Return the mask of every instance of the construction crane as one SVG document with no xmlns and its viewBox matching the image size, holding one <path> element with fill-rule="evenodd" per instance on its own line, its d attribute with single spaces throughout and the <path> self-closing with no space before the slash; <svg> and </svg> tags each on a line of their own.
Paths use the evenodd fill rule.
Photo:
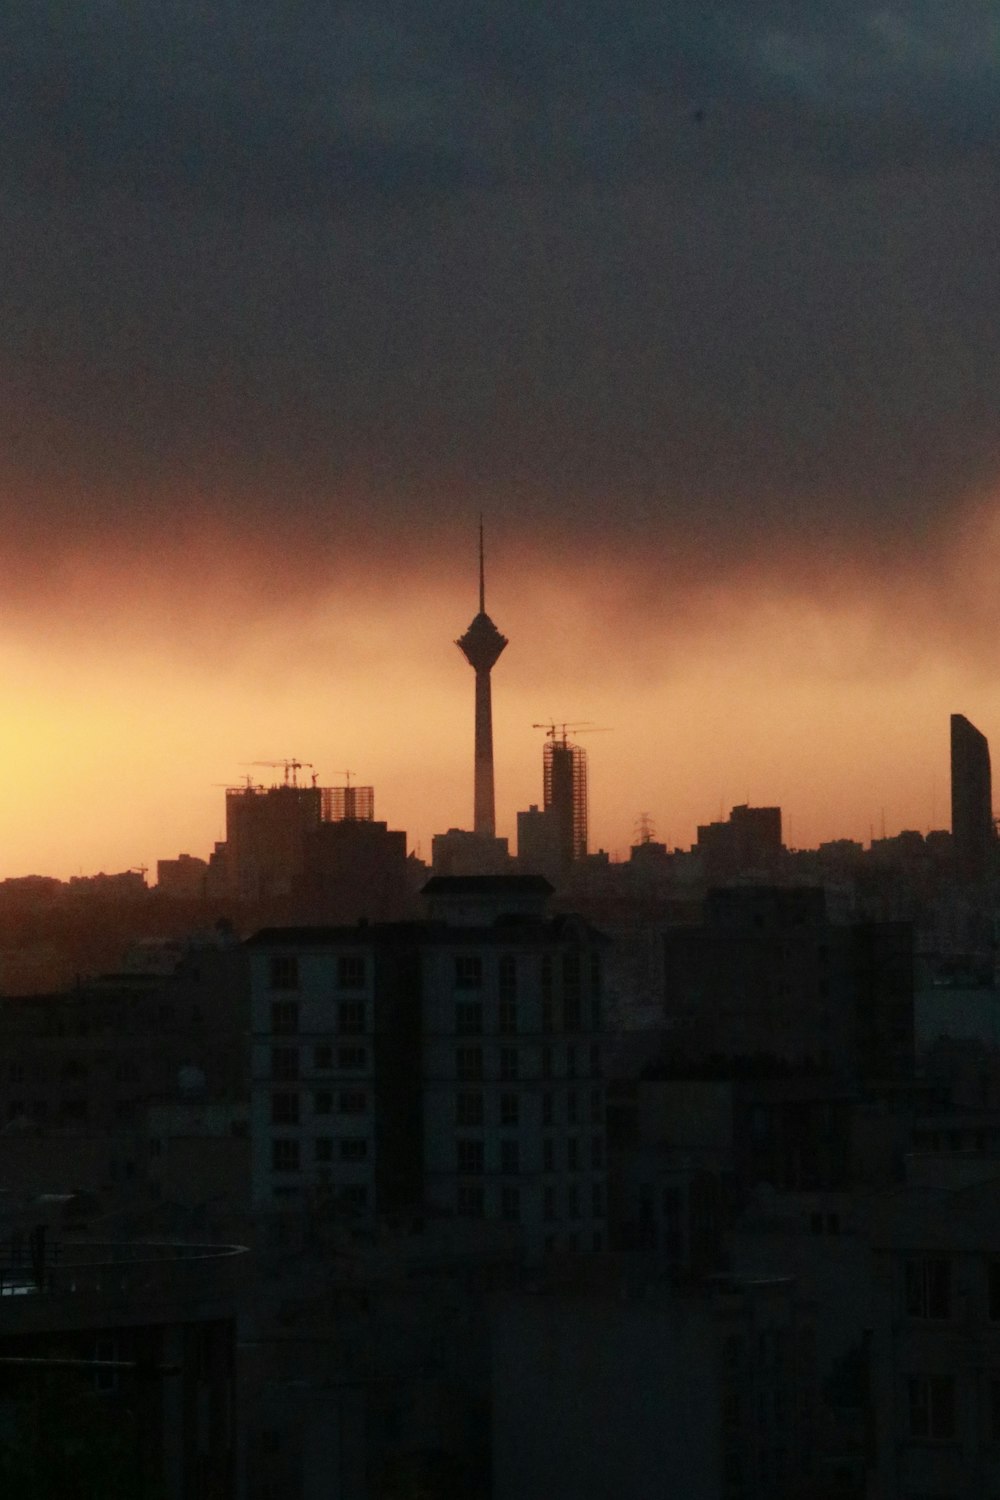
<svg viewBox="0 0 1000 1500">
<path fill-rule="evenodd" d="M 580 721 L 575 723 L 551 721 L 533 724 L 532 728 L 545 730 L 547 738 L 551 740 L 553 744 L 567 745 L 569 734 L 600 732 L 611 732 L 610 727 L 596 725 L 591 721 Z"/>
<path fill-rule="evenodd" d="M 313 763 L 300 761 L 296 758 L 287 758 L 279 760 L 257 760 L 246 764 L 257 766 L 276 768 L 284 768 L 284 786 L 297 787 L 297 772 L 304 768 L 313 769 Z"/>
</svg>

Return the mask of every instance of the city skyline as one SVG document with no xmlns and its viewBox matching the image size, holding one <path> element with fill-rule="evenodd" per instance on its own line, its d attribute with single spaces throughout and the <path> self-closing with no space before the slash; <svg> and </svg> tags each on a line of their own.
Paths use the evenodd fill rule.
<svg viewBox="0 0 1000 1500">
<path fill-rule="evenodd" d="M 451 647 L 458 608 L 467 607 L 468 560 L 448 590 L 415 588 L 404 645 L 392 634 L 398 606 L 372 622 L 364 673 L 345 677 L 342 664 L 362 645 L 363 631 L 334 651 L 335 620 L 292 618 L 281 635 L 250 632 L 229 661 L 207 660 L 196 672 L 181 653 L 152 662 L 147 641 L 117 652 L 117 675 L 98 654 L 89 666 L 78 647 L 68 663 L 48 643 L 17 659 L 7 643 L 7 676 L 14 689 L 8 728 L 7 840 L 0 875 L 73 874 L 148 865 L 183 851 L 206 857 L 223 828 L 223 783 L 268 776 L 244 763 L 295 755 L 314 763 L 322 783 L 338 782 L 342 765 L 375 787 L 376 815 L 407 831 L 410 846 L 429 858 L 431 834 L 468 824 L 472 790 L 468 669 Z M 686 665 L 668 660 L 656 676 L 649 655 L 623 663 L 612 679 L 582 587 L 572 612 L 563 604 L 560 637 L 553 600 L 525 589 L 522 570 L 507 561 L 506 541 L 495 548 L 494 593 L 512 639 L 494 704 L 498 832 L 514 841 L 516 811 L 542 799 L 542 734 L 530 726 L 564 709 L 612 729 L 590 742 L 592 846 L 625 856 L 640 812 L 651 814 L 659 839 L 684 848 L 694 841 L 696 826 L 725 814 L 738 802 L 783 806 L 788 846 L 805 848 L 832 837 L 861 839 L 902 828 L 949 827 L 948 720 L 962 710 L 990 738 L 995 732 L 990 681 L 952 666 L 886 687 L 802 669 L 820 625 L 778 613 L 751 637 L 734 599 L 730 621 L 705 630 Z M 15 740 L 10 728 L 18 709 L 40 715 L 48 729 Z M 166 708 L 151 730 L 136 708 L 155 701 Z M 329 662 L 330 696 L 315 697 L 315 673 Z M 566 661 L 578 686 L 567 704 L 563 682 Z M 566 642 L 574 629 L 585 632 L 574 656 Z M 391 727 L 406 721 L 407 747 Z"/>
<path fill-rule="evenodd" d="M 672 14 L 641 0 L 627 14 L 601 0 L 570 20 L 521 4 L 456 20 L 445 4 L 305 8 L 287 17 L 254 0 L 237 15 L 79 9 L 59 0 L 20 13 L 9 44 L 9 126 L 0 180 L 7 221 L 0 469 L 4 790 L 0 867 L 8 874 L 132 865 L 210 847 L 222 824 L 217 782 L 238 781 L 243 761 L 299 754 L 332 778 L 341 763 L 374 785 L 382 812 L 427 853 L 432 832 L 469 822 L 468 671 L 450 644 L 468 620 L 467 534 L 481 510 L 491 533 L 491 606 L 510 637 L 493 702 L 498 833 L 513 836 L 515 810 L 541 798 L 536 721 L 588 718 L 615 727 L 591 751 L 591 845 L 623 850 L 641 810 L 672 843 L 689 843 L 697 822 L 743 800 L 784 806 L 792 844 L 909 825 L 947 823 L 947 717 L 960 710 L 995 738 L 999 624 L 993 562 L 1000 534 L 1000 336 L 988 308 L 994 277 L 997 52 L 990 8 L 745 7 Z"/>
</svg>

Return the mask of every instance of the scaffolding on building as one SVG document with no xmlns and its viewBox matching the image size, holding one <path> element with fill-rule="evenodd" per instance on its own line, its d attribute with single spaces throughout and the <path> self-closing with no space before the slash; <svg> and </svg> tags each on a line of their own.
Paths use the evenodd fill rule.
<svg viewBox="0 0 1000 1500">
<path fill-rule="evenodd" d="M 543 790 L 545 811 L 555 820 L 559 846 L 564 859 L 569 862 L 584 858 L 588 851 L 588 810 L 587 755 L 584 748 L 569 741 L 565 725 L 560 733 L 555 725 L 546 740 L 543 755 Z"/>
</svg>

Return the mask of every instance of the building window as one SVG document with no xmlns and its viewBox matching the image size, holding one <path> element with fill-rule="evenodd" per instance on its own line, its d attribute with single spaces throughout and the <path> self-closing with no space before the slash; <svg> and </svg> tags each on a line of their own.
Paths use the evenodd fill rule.
<svg viewBox="0 0 1000 1500">
<path fill-rule="evenodd" d="M 540 975 L 543 1002 L 551 1002 L 553 991 L 553 963 L 551 954 L 542 955 Z"/>
<path fill-rule="evenodd" d="M 564 996 L 578 996 L 580 987 L 580 955 L 576 952 L 568 952 L 563 955 L 562 963 Z"/>
<path fill-rule="evenodd" d="M 517 965 L 515 955 L 505 954 L 498 959 L 498 990 L 500 1002 L 516 1000 L 517 988 Z"/>
<path fill-rule="evenodd" d="M 368 1155 L 368 1140 L 363 1137 L 344 1137 L 339 1144 L 339 1155 L 342 1162 L 356 1163 L 366 1160 Z"/>
<path fill-rule="evenodd" d="M 293 1000 L 283 1000 L 271 1002 L 271 1032 L 276 1035 L 293 1035 L 297 1033 L 299 1028 L 299 1009 L 298 1002 Z"/>
<path fill-rule="evenodd" d="M 552 1137 L 546 1137 L 543 1141 L 543 1171 L 550 1172 L 554 1171 L 554 1143 Z"/>
<path fill-rule="evenodd" d="M 461 1126 L 481 1126 L 483 1122 L 483 1095 L 479 1092 L 464 1091 L 456 1094 L 456 1123 Z"/>
<path fill-rule="evenodd" d="M 516 1035 L 518 1030 L 518 1009 L 516 999 L 500 997 L 498 1016 L 498 1029 L 501 1035 Z"/>
<path fill-rule="evenodd" d="M 519 1148 L 517 1139 L 503 1139 L 501 1143 L 501 1172 L 506 1175 L 517 1175 L 519 1171 Z"/>
<path fill-rule="evenodd" d="M 502 1081 L 516 1081 L 518 1077 L 518 1048 L 504 1047 L 500 1049 L 500 1077 Z"/>
<path fill-rule="evenodd" d="M 597 1182 L 592 1184 L 591 1192 L 592 1198 L 592 1217 L 596 1219 L 602 1218 L 604 1213 L 603 1194 L 603 1188 L 601 1183 Z"/>
<path fill-rule="evenodd" d="M 457 1035 L 481 1035 L 483 1031 L 483 1010 L 481 1002 L 475 1001 L 461 1001 L 456 1004 L 455 1029 Z"/>
<path fill-rule="evenodd" d="M 581 1022 L 581 1006 L 579 994 L 567 994 L 564 998 L 563 1012 L 564 1018 L 564 1029 L 568 1032 L 576 1032 L 580 1030 Z"/>
<path fill-rule="evenodd" d="M 592 1089 L 590 1095 L 590 1119 L 592 1124 L 599 1124 L 603 1123 L 603 1112 L 602 1093 L 600 1089 Z"/>
<path fill-rule="evenodd" d="M 458 1047 L 456 1051 L 456 1077 L 462 1081 L 480 1081 L 483 1076 L 483 1058 L 482 1049 L 478 1047 Z"/>
<path fill-rule="evenodd" d="M 554 1117 L 553 1096 L 552 1092 L 544 1092 L 542 1096 L 542 1122 L 543 1126 L 552 1126 Z"/>
<path fill-rule="evenodd" d="M 566 1077 L 573 1080 L 576 1076 L 576 1047 L 571 1045 L 566 1047 Z"/>
<path fill-rule="evenodd" d="M 313 1097 L 313 1109 L 315 1114 L 320 1115 L 328 1115 L 333 1113 L 333 1094 L 329 1091 L 317 1091 Z"/>
<path fill-rule="evenodd" d="M 601 1170 L 603 1167 L 603 1138 L 599 1135 L 594 1135 L 591 1141 L 591 1165 L 594 1170 Z"/>
<path fill-rule="evenodd" d="M 299 977 L 298 960 L 296 956 L 288 955 L 275 955 L 270 958 L 269 965 L 269 988 L 279 990 L 295 990 L 299 988 Z"/>
<path fill-rule="evenodd" d="M 338 1099 L 338 1109 L 341 1114 L 350 1115 L 357 1115 L 366 1113 L 368 1103 L 366 1093 L 362 1090 L 341 1090 Z"/>
<path fill-rule="evenodd" d="M 517 1222 L 520 1218 L 520 1191 L 518 1186 L 514 1184 L 503 1184 L 501 1188 L 501 1214 L 503 1219 L 509 1222 Z"/>
<path fill-rule="evenodd" d="M 331 1070 L 333 1066 L 333 1046 L 326 1044 L 321 1044 L 314 1047 L 313 1060 L 315 1069 L 321 1071 Z"/>
<path fill-rule="evenodd" d="M 591 1044 L 590 1051 L 590 1077 L 600 1077 L 602 1072 L 601 1048 L 599 1043 Z"/>
<path fill-rule="evenodd" d="M 579 1166 L 578 1158 L 579 1154 L 578 1140 L 576 1136 L 568 1138 L 566 1143 L 567 1151 L 567 1170 L 572 1171 L 578 1170 Z"/>
<path fill-rule="evenodd" d="M 345 1207 L 350 1211 L 359 1213 L 364 1211 L 368 1205 L 368 1187 L 364 1184 L 352 1184 L 344 1187 L 340 1196 Z"/>
<path fill-rule="evenodd" d="M 333 1159 L 333 1139 L 328 1136 L 314 1138 L 314 1155 L 316 1163 L 330 1163 Z"/>
<path fill-rule="evenodd" d="M 500 1125 L 507 1127 L 516 1127 L 519 1122 L 519 1096 L 515 1093 L 505 1092 L 500 1095 Z"/>
<path fill-rule="evenodd" d="M 601 1031 L 603 1024 L 603 1012 L 602 1001 L 598 996 L 594 996 L 591 1001 L 591 1029 L 594 1031 Z"/>
<path fill-rule="evenodd" d="M 276 1172 L 294 1172 L 299 1170 L 300 1164 L 300 1148 L 298 1139 L 279 1138 L 272 1140 L 272 1169 Z"/>
<path fill-rule="evenodd" d="M 364 1070 L 367 1066 L 368 1057 L 365 1047 L 348 1046 L 339 1048 L 338 1055 L 338 1068 L 344 1071 L 351 1071 Z"/>
<path fill-rule="evenodd" d="M 290 1047 L 274 1047 L 271 1052 L 272 1068 L 272 1075 L 275 1080 L 284 1081 L 298 1080 L 299 1074 L 299 1053 L 298 1048 Z"/>
<path fill-rule="evenodd" d="M 455 956 L 455 988 L 460 989 L 480 989 L 482 985 L 482 958 L 478 955 L 460 955 Z"/>
<path fill-rule="evenodd" d="M 541 1053 L 541 1074 L 544 1079 L 551 1079 L 553 1071 L 553 1055 L 551 1047 L 543 1047 Z"/>
<path fill-rule="evenodd" d="M 947 1319 L 950 1315 L 951 1265 L 947 1259 L 933 1257 L 916 1257 L 905 1261 L 906 1312 L 908 1316 L 923 1319 Z"/>
<path fill-rule="evenodd" d="M 484 1170 L 484 1142 L 480 1139 L 471 1139 L 461 1138 L 456 1141 L 456 1151 L 457 1169 L 460 1174 L 473 1175 L 481 1175 Z"/>
<path fill-rule="evenodd" d="M 299 1095 L 295 1092 L 274 1092 L 271 1098 L 271 1124 L 299 1125 Z"/>
<path fill-rule="evenodd" d="M 572 1219 L 578 1219 L 580 1215 L 579 1187 L 577 1183 L 571 1183 L 568 1188 L 567 1192 L 568 1212 L 568 1217 Z"/>
<path fill-rule="evenodd" d="M 476 1182 L 464 1182 L 458 1184 L 456 1201 L 458 1214 L 463 1217 L 480 1218 L 484 1216 L 484 1193 L 483 1184 Z"/>
<path fill-rule="evenodd" d="M 556 1198 L 554 1186 L 549 1185 L 544 1188 L 543 1199 L 543 1217 L 548 1222 L 553 1221 L 556 1217 Z"/>
<path fill-rule="evenodd" d="M 916 1375 L 908 1377 L 909 1435 L 914 1440 L 945 1442 L 953 1440 L 955 1435 L 955 1405 L 953 1376 Z"/>
<path fill-rule="evenodd" d="M 547 1034 L 552 1033 L 555 1028 L 555 1021 L 554 1002 L 551 997 L 544 997 L 542 1003 L 542 1031 Z"/>
<path fill-rule="evenodd" d="M 577 1125 L 578 1107 L 578 1098 L 576 1090 L 568 1090 L 566 1096 L 566 1111 L 567 1123 L 571 1125 Z"/>
<path fill-rule="evenodd" d="M 366 985 L 366 959 L 364 954 L 340 954 L 337 960 L 337 988 L 344 990 L 355 990 L 364 989 Z"/>
<path fill-rule="evenodd" d="M 365 1002 L 361 1000 L 346 1000 L 338 1002 L 337 1011 L 337 1028 L 340 1035 L 356 1036 L 364 1034 L 366 1027 Z"/>
</svg>

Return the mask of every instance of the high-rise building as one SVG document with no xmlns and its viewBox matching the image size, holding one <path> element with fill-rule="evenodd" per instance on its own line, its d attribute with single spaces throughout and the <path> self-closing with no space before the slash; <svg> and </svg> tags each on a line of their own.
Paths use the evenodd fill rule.
<svg viewBox="0 0 1000 1500">
<path fill-rule="evenodd" d="M 963 874 L 971 878 L 982 877 L 987 872 L 994 841 L 989 744 L 986 737 L 961 714 L 953 714 L 950 721 L 951 743 L 952 836 L 956 865 Z"/>
<path fill-rule="evenodd" d="M 543 878 L 527 877 L 434 877 L 423 890 L 429 909 L 425 922 L 263 930 L 248 942 L 253 986 L 252 1136 L 254 1200 L 259 1209 L 297 1208 L 319 1193 L 346 1222 L 370 1230 L 379 1219 L 412 1213 L 500 1224 L 530 1252 L 606 1250 L 605 1096 L 602 1076 L 603 970 L 607 941 L 580 917 L 547 915 L 551 886 Z"/>
<path fill-rule="evenodd" d="M 561 734 L 554 725 L 544 745 L 543 773 L 544 808 L 554 827 L 554 838 L 564 868 L 586 856 L 588 839 L 587 759 L 585 750 L 569 741 L 564 727 Z"/>
<path fill-rule="evenodd" d="M 474 833 L 492 839 L 496 834 L 491 701 L 491 670 L 508 642 L 485 611 L 483 529 L 480 523 L 479 548 L 479 610 L 464 635 L 455 642 L 476 672 L 475 708 Z"/>
</svg>

